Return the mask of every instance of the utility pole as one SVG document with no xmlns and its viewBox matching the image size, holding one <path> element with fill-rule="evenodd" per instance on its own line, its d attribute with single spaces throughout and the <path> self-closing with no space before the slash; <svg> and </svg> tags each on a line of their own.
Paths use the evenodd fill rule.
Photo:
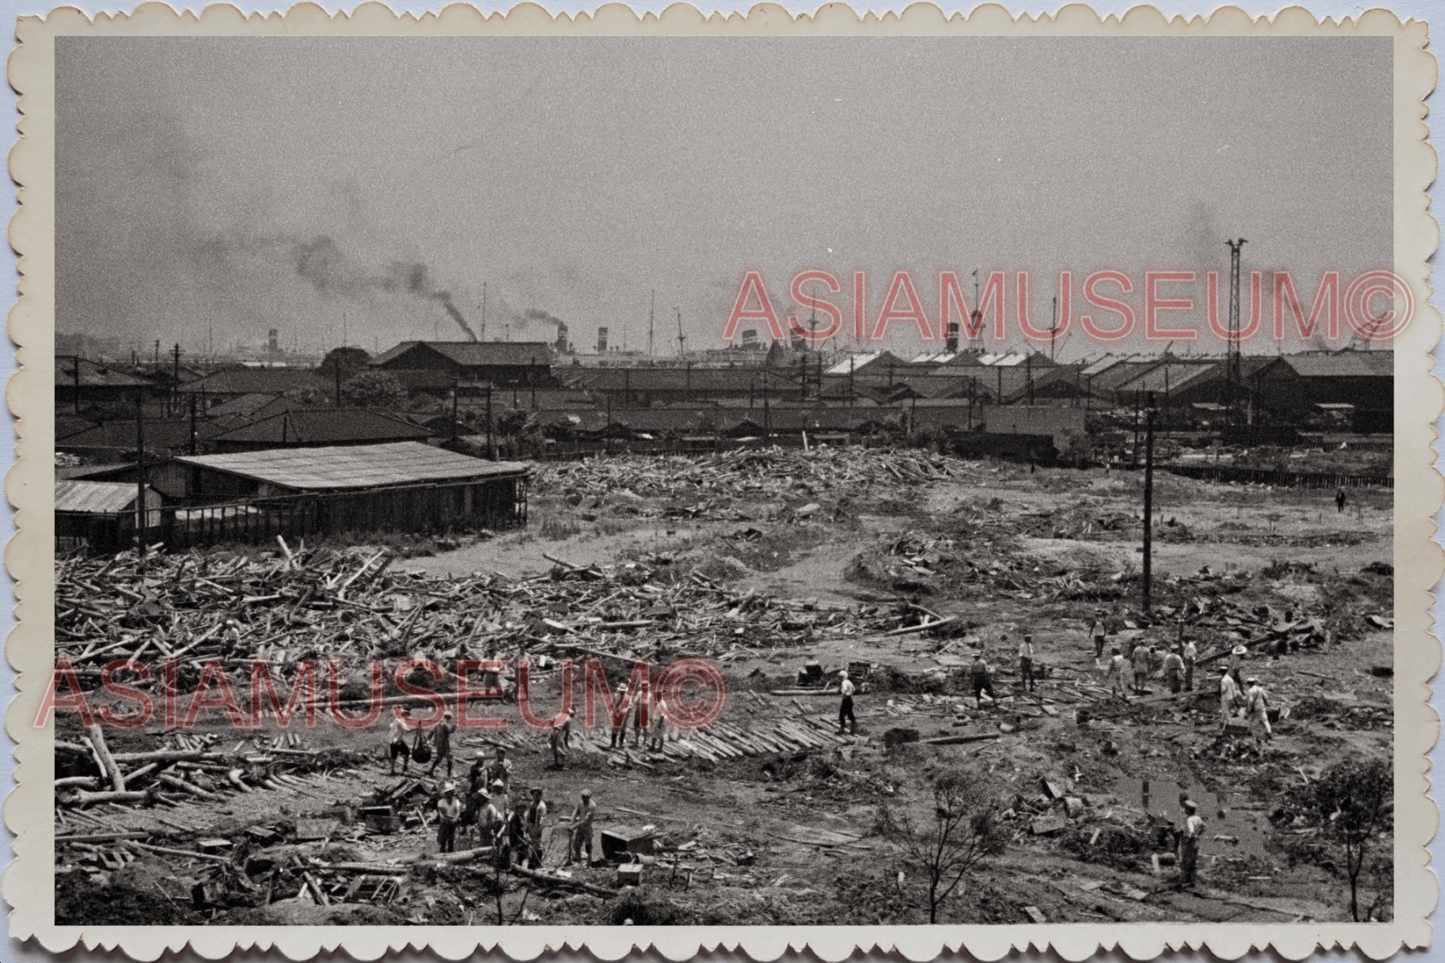
<svg viewBox="0 0 1445 963">
<path fill-rule="evenodd" d="M 1053 322 L 1050 331 L 1050 359 L 1052 363 L 1055 359 L 1055 352 L 1056 338 L 1059 325 L 1058 316 L 1058 298 L 1056 294 L 1053 299 Z"/>
<path fill-rule="evenodd" d="M 685 351 L 685 337 L 683 333 L 680 308 L 675 307 L 675 311 L 677 315 L 678 329 L 679 355 L 680 360 L 684 357 Z"/>
<path fill-rule="evenodd" d="M 153 362 L 154 366 L 158 368 L 159 364 L 160 339 L 156 339 L 154 343 L 154 357 Z"/>
<path fill-rule="evenodd" d="M 144 532 L 146 519 L 145 506 L 145 467 L 144 444 L 143 411 L 141 394 L 137 391 L 135 408 L 137 448 L 137 489 L 135 519 L 137 555 L 139 571 L 143 574 L 145 570 L 146 545 Z"/>
<path fill-rule="evenodd" d="M 451 436 L 454 448 L 457 442 L 458 434 L 459 402 L 459 374 L 454 375 L 452 415 Z"/>
<path fill-rule="evenodd" d="M 1241 387 L 1240 329 L 1241 325 L 1240 310 L 1240 257 L 1242 246 L 1247 242 L 1245 238 L 1225 242 L 1230 250 L 1230 298 L 1228 314 L 1229 340 L 1227 344 L 1226 375 L 1226 424 L 1232 427 L 1236 422 L 1236 413 Z"/>
<path fill-rule="evenodd" d="M 650 360 L 653 356 L 654 352 L 655 312 L 655 289 L 652 289 L 649 316 L 648 341 L 648 356 Z"/>
<path fill-rule="evenodd" d="M 481 319 L 479 332 L 481 341 L 486 341 L 486 320 L 487 298 L 487 282 L 483 283 L 483 295 L 481 305 Z"/>
<path fill-rule="evenodd" d="M 496 452 L 493 433 L 492 400 L 492 384 L 488 380 L 487 385 L 486 407 L 487 429 L 487 442 L 488 458 L 494 462 L 496 459 Z"/>
<path fill-rule="evenodd" d="M 189 454 L 194 457 L 197 453 L 197 399 L 195 394 L 191 392 L 190 399 L 190 422 L 189 445 Z"/>
<path fill-rule="evenodd" d="M 1152 518 L 1153 500 L 1152 496 L 1154 431 L 1156 412 L 1154 394 L 1150 392 L 1147 413 L 1144 494 L 1143 555 L 1142 607 L 1145 613 L 1151 612 L 1152 540 Z"/>
<path fill-rule="evenodd" d="M 173 350 L 173 377 L 171 395 L 171 403 L 173 415 L 178 406 L 179 396 L 179 363 L 181 351 L 179 343 L 175 343 Z"/>
</svg>

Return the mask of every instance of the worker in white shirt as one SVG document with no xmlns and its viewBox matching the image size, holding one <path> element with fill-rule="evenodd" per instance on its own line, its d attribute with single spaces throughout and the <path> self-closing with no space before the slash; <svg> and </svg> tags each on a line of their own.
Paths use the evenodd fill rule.
<svg viewBox="0 0 1445 963">
<path fill-rule="evenodd" d="M 403 709 L 398 713 L 394 713 L 392 720 L 388 728 L 390 775 L 395 775 L 395 760 L 400 756 L 403 761 L 403 775 L 408 771 L 411 755 L 410 748 L 407 743 L 407 735 L 413 728 L 407 715 L 407 710 Z"/>
<path fill-rule="evenodd" d="M 438 802 L 438 848 L 441 853 L 455 852 L 455 839 L 457 826 L 462 812 L 462 804 L 457 795 L 457 786 L 453 781 L 446 781 L 442 788 L 442 795 Z"/>
<path fill-rule="evenodd" d="M 1018 650 L 1020 683 L 1020 689 L 1025 688 L 1029 691 L 1035 691 L 1036 687 L 1033 666 L 1034 653 L 1031 634 L 1024 634 Z"/>
<path fill-rule="evenodd" d="M 572 826 L 567 864 L 583 860 L 582 852 L 585 848 L 587 855 L 584 865 L 590 865 L 593 859 L 593 831 L 596 808 L 589 789 L 582 789 L 581 800 L 574 810 L 571 820 Z"/>
<path fill-rule="evenodd" d="M 1268 717 L 1268 710 L 1271 706 L 1267 692 L 1257 678 L 1251 677 L 1246 680 L 1244 701 L 1249 727 L 1257 746 L 1272 739 L 1272 730 Z"/>
<path fill-rule="evenodd" d="M 1194 685 L 1194 673 L 1198 655 L 1196 643 L 1191 639 L 1185 641 L 1182 652 L 1182 656 L 1184 664 L 1184 691 L 1193 691 Z"/>
<path fill-rule="evenodd" d="M 1221 731 L 1226 732 L 1236 704 L 1239 700 L 1241 695 L 1233 676 L 1230 672 L 1228 666 L 1219 666 L 1221 675 L 1219 684 L 1221 723 Z"/>
<path fill-rule="evenodd" d="M 1106 680 L 1110 686 L 1110 694 L 1118 697 L 1127 701 L 1126 689 L 1127 685 L 1126 674 L 1128 670 L 1129 663 L 1124 657 L 1119 647 L 1115 646 L 1112 650 L 1110 661 L 1106 671 Z"/>
<path fill-rule="evenodd" d="M 856 720 L 854 710 L 854 694 L 856 690 L 854 683 L 850 680 L 846 669 L 839 672 L 841 699 L 839 711 L 839 735 L 845 734 L 845 724 L 850 734 L 856 735 Z"/>
<path fill-rule="evenodd" d="M 1185 816 L 1183 830 L 1180 837 L 1178 855 L 1180 870 L 1180 887 L 1193 887 L 1196 882 L 1196 871 L 1200 845 L 1205 828 L 1204 820 L 1197 813 L 1197 804 L 1191 800 L 1187 800 L 1182 804 Z"/>
</svg>

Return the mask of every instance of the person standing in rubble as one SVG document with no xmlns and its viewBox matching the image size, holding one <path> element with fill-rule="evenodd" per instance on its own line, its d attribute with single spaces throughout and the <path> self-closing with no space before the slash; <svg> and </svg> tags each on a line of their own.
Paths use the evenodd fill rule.
<svg viewBox="0 0 1445 963">
<path fill-rule="evenodd" d="M 1233 710 L 1240 697 L 1240 690 L 1227 666 L 1220 666 L 1220 680 L 1219 687 L 1220 697 L 1221 731 L 1227 733 L 1229 723 L 1233 716 Z"/>
<path fill-rule="evenodd" d="M 1115 646 L 1112 650 L 1111 658 L 1106 673 L 1106 680 L 1110 685 L 1110 694 L 1126 701 L 1128 664 L 1119 647 Z"/>
<path fill-rule="evenodd" d="M 654 717 L 651 721 L 651 733 L 649 741 L 649 749 L 656 752 L 665 752 L 665 746 L 668 737 L 667 728 L 668 723 L 667 716 L 668 709 L 664 698 L 660 694 L 654 706 L 655 712 Z"/>
<path fill-rule="evenodd" d="M 455 839 L 457 826 L 461 816 L 462 804 L 457 797 L 457 788 L 455 782 L 447 781 L 442 788 L 442 795 L 438 802 L 438 835 L 437 839 L 439 852 L 444 853 L 455 852 Z"/>
<path fill-rule="evenodd" d="M 403 761 L 403 775 L 408 771 L 411 754 L 410 748 L 407 743 L 407 733 L 411 731 L 413 727 L 409 724 L 408 711 L 404 708 L 393 714 L 392 720 L 388 728 L 390 775 L 395 775 L 395 760 L 400 756 Z"/>
<path fill-rule="evenodd" d="M 1180 886 L 1193 888 L 1196 884 L 1196 871 L 1200 845 L 1205 828 L 1204 820 L 1198 814 L 1198 805 L 1190 799 L 1182 803 L 1185 816 L 1183 830 L 1179 839 L 1178 859 L 1180 868 Z"/>
<path fill-rule="evenodd" d="M 846 669 L 839 672 L 841 697 L 838 720 L 838 735 L 845 735 L 845 726 L 850 734 L 856 736 L 856 720 L 854 706 L 854 696 L 856 689 Z"/>
<path fill-rule="evenodd" d="M 504 791 L 509 788 L 513 765 L 507 757 L 506 747 L 498 745 L 495 760 L 486 770 L 486 782 L 494 786 L 500 784 Z"/>
<path fill-rule="evenodd" d="M 641 749 L 650 718 L 654 710 L 651 700 L 650 687 L 646 682 L 633 699 L 632 720 L 634 736 L 634 748 Z"/>
<path fill-rule="evenodd" d="M 1272 740 L 1272 730 L 1268 715 L 1268 711 L 1271 706 L 1266 690 L 1256 677 L 1251 677 L 1246 680 L 1244 703 L 1250 730 L 1257 746 L 1262 747 L 1265 742 Z"/>
<path fill-rule="evenodd" d="M 1185 639 L 1182 651 L 1182 658 L 1184 665 L 1184 690 L 1192 692 L 1194 688 L 1194 674 L 1197 662 L 1198 653 L 1196 643 L 1191 639 Z"/>
<path fill-rule="evenodd" d="M 553 727 L 549 736 L 549 743 L 553 760 L 553 768 L 558 769 L 564 768 L 570 746 L 571 726 L 576 713 L 576 709 L 569 709 L 567 716 L 561 724 Z"/>
<path fill-rule="evenodd" d="M 593 844 L 593 829 L 596 810 L 596 806 L 591 797 L 591 789 L 582 789 L 581 798 L 571 818 L 572 825 L 569 843 L 568 865 L 582 860 L 582 851 L 585 847 L 587 855 L 584 865 L 590 865 L 594 857 Z"/>
<path fill-rule="evenodd" d="M 1093 643 L 1096 663 L 1103 659 L 1107 630 L 1105 622 L 1106 610 L 1100 609 L 1095 612 L 1094 618 L 1089 628 L 1089 634 Z"/>
<path fill-rule="evenodd" d="M 982 650 L 975 653 L 974 658 L 970 666 L 970 676 L 972 689 L 976 702 L 976 708 L 981 709 L 983 696 L 986 692 L 992 703 L 997 699 L 993 688 L 990 670 L 984 658 Z"/>
<path fill-rule="evenodd" d="M 523 800 L 519 799 L 511 805 L 511 810 L 507 818 L 505 829 L 505 865 L 510 865 L 513 858 L 524 863 L 528 850 L 526 816 L 526 805 Z"/>
<path fill-rule="evenodd" d="M 433 734 L 434 748 L 434 755 L 432 764 L 428 772 L 428 776 L 433 775 L 441 761 L 445 756 L 447 779 L 451 778 L 453 774 L 453 756 L 451 746 L 451 737 L 455 730 L 455 726 L 452 722 L 452 713 L 448 711 L 444 713 L 442 722 L 437 726 Z"/>
<path fill-rule="evenodd" d="M 543 864 L 543 830 L 548 808 L 543 798 L 544 790 L 540 787 L 533 787 L 531 803 L 526 811 L 526 825 L 528 841 L 526 863 L 529 868 L 540 869 Z"/>
<path fill-rule="evenodd" d="M 491 797 L 483 796 L 485 802 L 480 808 L 477 820 L 479 839 L 479 846 L 498 846 L 500 842 L 499 837 L 504 826 L 506 817 L 505 810 L 498 806 L 499 801 L 495 794 Z"/>
<path fill-rule="evenodd" d="M 1163 666 L 1164 679 L 1172 695 L 1180 693 L 1183 687 L 1183 680 L 1185 667 L 1183 658 L 1177 645 L 1164 657 Z"/>
<path fill-rule="evenodd" d="M 610 736 L 609 749 L 625 749 L 626 734 L 628 719 L 632 706 L 629 698 L 626 683 L 618 684 L 616 692 L 617 698 L 615 705 L 617 715 L 612 718 Z"/>
<path fill-rule="evenodd" d="M 474 760 L 466 774 L 466 804 L 461 820 L 463 828 L 472 825 L 477 818 L 485 797 L 486 781 L 486 756 L 484 750 L 476 750 Z"/>
<path fill-rule="evenodd" d="M 1347 495 L 1341 486 L 1335 493 L 1335 501 L 1337 508 L 1337 513 L 1343 513 L 1347 503 Z"/>
<path fill-rule="evenodd" d="M 1152 657 L 1152 648 L 1141 641 L 1135 645 L 1131 655 L 1133 691 L 1136 695 L 1144 695 L 1147 691 L 1144 684 L 1150 672 Z"/>
<path fill-rule="evenodd" d="M 1231 651 L 1228 666 L 1228 671 L 1235 683 L 1236 689 L 1243 693 L 1244 687 L 1244 680 L 1242 676 L 1241 663 L 1248 653 L 1248 648 L 1242 644 L 1238 644 Z"/>
<path fill-rule="evenodd" d="M 1029 691 L 1036 691 L 1036 687 L 1033 667 L 1034 655 L 1032 638 L 1031 634 L 1024 634 L 1018 652 L 1019 662 L 1020 690 L 1025 688 Z"/>
</svg>

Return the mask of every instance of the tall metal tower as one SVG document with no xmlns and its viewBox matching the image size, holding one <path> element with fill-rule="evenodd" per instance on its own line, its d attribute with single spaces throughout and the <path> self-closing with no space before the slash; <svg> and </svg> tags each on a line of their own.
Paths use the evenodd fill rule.
<svg viewBox="0 0 1445 963">
<path fill-rule="evenodd" d="M 1226 401 L 1227 425 L 1234 426 L 1243 423 L 1242 413 L 1239 409 L 1243 393 L 1239 334 L 1241 329 L 1240 289 L 1240 252 L 1247 239 L 1225 241 L 1230 250 L 1230 298 L 1228 312 L 1228 322 L 1229 340 L 1227 344 L 1226 369 Z"/>
</svg>

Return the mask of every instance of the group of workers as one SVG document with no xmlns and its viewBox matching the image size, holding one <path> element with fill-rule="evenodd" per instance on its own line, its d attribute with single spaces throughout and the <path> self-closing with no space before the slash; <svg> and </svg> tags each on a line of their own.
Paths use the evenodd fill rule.
<svg viewBox="0 0 1445 963">
<path fill-rule="evenodd" d="M 513 794 L 511 788 L 513 765 L 504 747 L 498 747 L 494 758 L 488 760 L 485 750 L 476 751 L 474 763 L 467 772 L 465 790 L 449 778 L 441 785 L 437 805 L 438 821 L 437 842 L 440 853 L 456 852 L 457 837 L 474 831 L 479 847 L 494 847 L 496 861 L 505 868 L 513 863 L 532 869 L 542 868 L 545 853 L 544 834 L 550 810 L 543 787 L 533 785 L 528 792 Z M 596 807 L 590 789 L 583 789 L 570 817 L 563 819 L 570 829 L 565 866 L 583 860 L 589 865 L 594 858 L 593 835 Z"/>
</svg>

